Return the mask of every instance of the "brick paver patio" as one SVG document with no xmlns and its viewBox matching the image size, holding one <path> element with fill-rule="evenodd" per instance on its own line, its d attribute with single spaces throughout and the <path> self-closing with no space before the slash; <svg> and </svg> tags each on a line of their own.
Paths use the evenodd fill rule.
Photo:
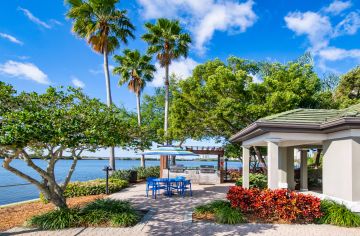
<svg viewBox="0 0 360 236">
<path fill-rule="evenodd" d="M 194 206 L 216 199 L 224 199 L 229 186 L 228 184 L 212 186 L 196 185 L 193 186 L 193 197 L 181 197 L 175 196 L 171 198 L 160 196 L 157 199 L 145 198 L 145 184 L 138 184 L 122 191 L 111 195 L 110 197 L 116 199 L 124 199 L 129 200 L 138 208 L 150 210 L 142 222 L 134 227 L 128 228 L 75 228 L 66 230 L 52 231 L 39 231 L 35 229 L 23 228 L 14 228 L 3 233 L 2 235 L 59 235 L 63 236 L 70 235 L 85 235 L 89 236 L 94 235 L 129 235 L 133 236 L 148 235 L 181 235 L 185 236 L 194 235 L 285 235 L 323 235 L 360 235 L 360 228 L 345 228 L 326 225 L 296 225 L 274 224 L 243 224 L 234 226 L 232 225 L 221 225 L 213 223 L 199 222 L 191 222 L 191 213 Z"/>
</svg>

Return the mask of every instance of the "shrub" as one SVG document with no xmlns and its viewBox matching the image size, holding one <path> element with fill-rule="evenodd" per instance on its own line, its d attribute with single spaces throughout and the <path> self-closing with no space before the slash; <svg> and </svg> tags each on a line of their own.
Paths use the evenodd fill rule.
<svg viewBox="0 0 360 236">
<path fill-rule="evenodd" d="M 320 205 L 320 199 L 314 196 L 302 194 L 280 189 L 278 190 L 261 190 L 257 188 L 247 189 L 237 186 L 235 186 L 230 188 L 226 198 L 230 201 L 232 207 L 240 209 L 244 213 L 250 213 L 262 220 L 282 220 L 286 222 L 313 222 L 322 216 Z"/>
<path fill-rule="evenodd" d="M 99 179 L 90 181 L 82 182 L 73 182 L 69 183 L 65 191 L 64 190 L 64 195 L 66 198 L 73 197 L 83 196 L 94 195 L 102 194 L 106 193 L 106 180 L 102 179 Z M 113 193 L 119 191 L 124 188 L 128 187 L 128 182 L 124 180 L 114 179 L 109 179 L 109 183 L 108 187 L 109 189 L 109 193 Z"/>
<path fill-rule="evenodd" d="M 242 213 L 237 209 L 233 208 L 229 206 L 225 206 L 227 207 L 220 208 L 216 210 L 215 215 L 215 219 L 217 223 L 226 224 L 236 224 L 243 223 L 247 222 Z"/>
<path fill-rule="evenodd" d="M 111 225 L 114 226 L 127 227 L 135 225 L 140 220 L 140 216 L 134 211 L 130 211 L 132 212 L 125 212 L 116 214 L 111 217 Z"/>
<path fill-rule="evenodd" d="M 332 201 L 325 200 L 321 200 L 321 209 L 323 213 L 323 216 L 319 219 L 318 223 L 326 224 L 330 224 L 339 226 L 350 227 L 360 227 L 360 216 L 352 212 L 343 205 L 338 204 Z"/>
<path fill-rule="evenodd" d="M 81 217 L 79 213 L 79 209 L 78 208 L 74 208 L 70 209 L 66 208 L 65 209 L 61 209 L 52 211 L 47 213 L 32 217 L 27 223 L 28 226 L 39 227 L 37 228 L 48 230 L 62 229 L 76 226 L 77 222 L 79 221 Z"/>
<path fill-rule="evenodd" d="M 111 179 L 125 180 L 129 182 L 133 182 L 133 176 L 136 175 L 137 175 L 137 173 L 135 174 L 136 171 L 132 169 L 128 169 L 130 170 L 118 170 L 113 172 L 111 176 Z"/>
<path fill-rule="evenodd" d="M 136 170 L 138 175 L 138 179 L 145 179 L 149 177 L 160 177 L 160 167 L 158 166 L 154 166 L 150 167 L 138 167 L 134 169 Z"/>
<path fill-rule="evenodd" d="M 37 216 L 33 217 L 28 221 L 28 225 L 42 229 L 51 229 L 49 230 L 62 229 L 71 227 L 102 226 L 116 226 L 125 227 L 135 225 L 140 219 L 139 213 L 132 207 L 130 203 L 126 201 L 107 199 L 101 199 L 87 204 L 83 209 L 77 208 L 56 210 Z"/>
<path fill-rule="evenodd" d="M 244 223 L 245 219 L 241 212 L 238 209 L 232 208 L 229 201 L 220 200 L 216 200 L 209 203 L 198 206 L 195 208 L 194 213 L 195 215 L 200 216 L 206 214 L 211 214 L 215 216 L 215 220 L 217 223 L 228 224 L 233 224 Z"/>
<path fill-rule="evenodd" d="M 209 213 L 213 214 L 214 213 L 218 210 L 225 207 L 230 207 L 230 202 L 228 201 L 220 200 L 216 200 L 209 203 L 197 206 L 194 211 L 195 214 L 204 214 Z"/>
<path fill-rule="evenodd" d="M 253 174 L 254 173 L 250 173 L 249 176 L 249 187 L 252 188 L 256 188 L 263 189 L 267 188 L 267 176 L 263 174 L 259 173 Z M 241 177 L 237 180 L 236 185 L 238 186 L 242 186 L 242 177 Z"/>
<path fill-rule="evenodd" d="M 237 179 L 241 178 L 242 174 L 238 169 L 228 169 L 227 172 L 228 175 L 230 175 L 230 179 L 233 180 L 239 180 Z"/>
<path fill-rule="evenodd" d="M 106 180 L 104 179 L 97 179 L 95 180 L 88 181 L 82 182 L 72 182 L 68 184 L 65 191 L 64 192 L 64 197 L 67 198 L 75 197 L 92 195 L 105 194 L 106 192 Z M 119 191 L 124 188 L 128 187 L 128 182 L 124 180 L 114 179 L 109 179 L 109 183 L 108 187 L 109 189 L 109 193 L 113 193 Z M 48 203 L 47 199 L 46 199 L 42 193 L 40 193 L 40 200 L 44 203 Z"/>
</svg>

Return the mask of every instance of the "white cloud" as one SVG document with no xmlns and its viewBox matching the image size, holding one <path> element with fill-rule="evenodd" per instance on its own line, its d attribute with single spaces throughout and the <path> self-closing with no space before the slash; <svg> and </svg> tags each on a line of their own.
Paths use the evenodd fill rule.
<svg viewBox="0 0 360 236">
<path fill-rule="evenodd" d="M 43 84 L 50 84 L 50 82 L 48 79 L 47 75 L 42 71 L 35 65 L 31 63 L 24 63 L 10 60 L 3 64 L 0 64 L 0 73 L 13 77 L 23 78 L 25 79 L 32 80 L 38 83 Z"/>
<path fill-rule="evenodd" d="M 308 11 L 303 13 L 299 12 L 292 12 L 285 16 L 285 21 L 288 28 L 293 31 L 298 35 L 306 35 L 312 47 L 312 50 L 316 51 L 327 46 L 329 42 L 329 38 L 333 32 L 330 20 L 327 16 L 323 16 L 318 13 Z"/>
<path fill-rule="evenodd" d="M 170 0 L 137 0 L 142 7 L 142 12 L 145 19 L 154 19 L 162 17 L 173 18 L 180 18 L 189 28 L 194 38 L 194 46 L 200 53 L 204 53 L 206 44 L 210 41 L 216 31 L 220 31 L 232 33 L 240 33 L 244 32 L 256 22 L 257 16 L 253 10 L 254 0 L 248 0 L 243 3 L 233 0 L 224 1 L 220 0 L 178 0 L 174 1 Z"/>
<path fill-rule="evenodd" d="M 192 75 L 192 71 L 198 64 L 197 62 L 190 58 L 186 58 L 186 59 L 179 60 L 177 61 L 173 61 L 171 65 L 169 70 L 170 74 L 175 74 L 178 78 L 183 79 L 185 79 Z M 159 63 L 155 64 L 157 70 L 155 74 L 154 75 L 154 79 L 151 83 L 150 85 L 154 87 L 160 87 L 164 85 L 164 83 L 165 69 L 160 67 Z"/>
<path fill-rule="evenodd" d="M 76 87 L 83 88 L 85 87 L 85 83 L 76 77 L 75 76 L 71 76 L 71 78 L 72 84 Z"/>
<path fill-rule="evenodd" d="M 329 47 L 324 49 L 319 52 L 319 55 L 322 59 L 330 61 L 335 61 L 342 60 L 348 58 L 360 60 L 360 49 L 352 49 L 348 50 L 334 47 Z"/>
<path fill-rule="evenodd" d="M 23 45 L 23 42 L 19 40 L 13 36 L 5 33 L 1 33 L 0 31 L 0 37 L 8 40 L 13 43 L 20 44 L 18 45 Z"/>
<path fill-rule="evenodd" d="M 334 15 L 338 15 L 339 14 L 345 10 L 351 7 L 352 5 L 351 1 L 345 1 L 335 0 L 327 7 L 323 9 L 325 11 L 323 12 L 329 13 Z"/>
<path fill-rule="evenodd" d="M 103 64 L 101 64 L 97 67 L 99 68 L 93 69 L 89 69 L 89 72 L 94 75 L 104 74 Z M 113 69 L 115 68 L 114 66 L 110 64 L 109 66 L 108 64 L 109 69 L 109 73 L 112 74 Z"/>
<path fill-rule="evenodd" d="M 357 12 L 351 12 L 340 22 L 336 25 L 334 35 L 334 37 L 337 37 L 343 35 L 355 35 L 360 27 L 360 14 Z"/>
<path fill-rule="evenodd" d="M 41 20 L 35 16 L 27 9 L 19 7 L 18 9 L 23 12 L 28 19 L 36 24 L 37 24 L 45 28 L 50 29 L 51 27 L 50 25 L 45 22 Z"/>
</svg>

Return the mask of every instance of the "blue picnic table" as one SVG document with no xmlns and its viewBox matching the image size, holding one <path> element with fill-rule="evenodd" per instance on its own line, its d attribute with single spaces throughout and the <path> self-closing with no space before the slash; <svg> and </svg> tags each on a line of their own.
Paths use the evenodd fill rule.
<svg viewBox="0 0 360 236">
<path fill-rule="evenodd" d="M 190 190 L 190 196 L 192 196 L 191 181 L 186 179 L 185 177 L 167 178 L 150 178 L 147 178 L 146 195 L 148 198 L 148 192 L 152 190 L 152 198 L 156 198 L 157 193 L 160 193 L 161 190 L 164 190 L 165 195 L 169 197 L 173 196 L 173 190 L 176 190 L 178 194 L 182 195 L 184 197 L 186 193 L 187 190 Z"/>
</svg>

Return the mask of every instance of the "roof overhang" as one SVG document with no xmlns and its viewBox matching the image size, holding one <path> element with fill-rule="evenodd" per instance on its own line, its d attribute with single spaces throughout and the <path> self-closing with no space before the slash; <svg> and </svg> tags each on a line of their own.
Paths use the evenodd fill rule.
<svg viewBox="0 0 360 236">
<path fill-rule="evenodd" d="M 346 117 L 338 119 L 319 124 L 297 123 L 288 123 L 265 121 L 258 121 L 253 123 L 231 137 L 229 138 L 230 142 L 241 142 L 261 135 L 270 132 L 295 133 L 316 133 L 325 134 L 339 131 L 343 130 L 360 128 L 360 117 Z"/>
</svg>

